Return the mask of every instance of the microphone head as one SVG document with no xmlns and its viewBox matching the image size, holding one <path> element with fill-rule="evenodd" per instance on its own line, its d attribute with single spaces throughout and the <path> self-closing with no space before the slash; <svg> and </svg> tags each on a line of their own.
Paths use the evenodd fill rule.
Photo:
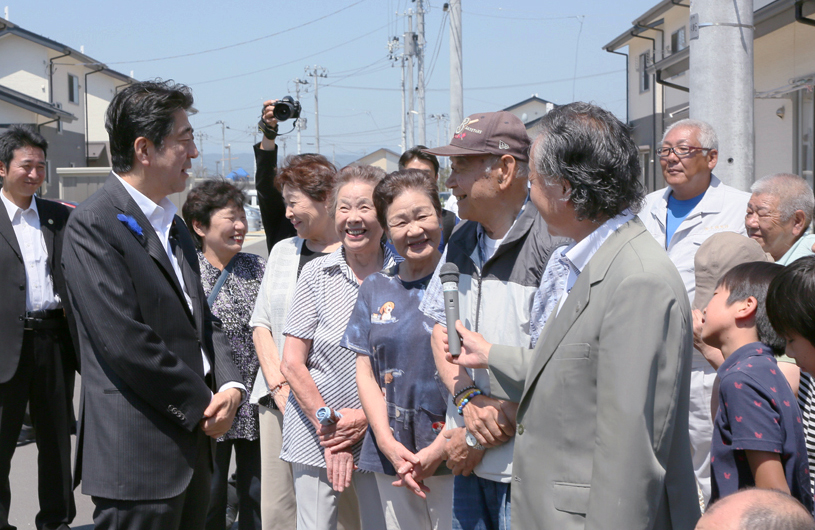
<svg viewBox="0 0 815 530">
<path fill-rule="evenodd" d="M 451 262 L 446 262 L 448 263 L 443 264 L 440 270 L 439 277 L 442 283 L 447 283 L 452 282 L 457 284 L 459 280 L 459 270 L 456 264 Z"/>
</svg>

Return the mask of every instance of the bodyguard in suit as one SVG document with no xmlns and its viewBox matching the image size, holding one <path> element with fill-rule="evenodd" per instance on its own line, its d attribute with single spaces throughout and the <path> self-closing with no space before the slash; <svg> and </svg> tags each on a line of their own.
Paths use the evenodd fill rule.
<svg viewBox="0 0 815 530">
<path fill-rule="evenodd" d="M 212 464 L 212 441 L 229 429 L 245 390 L 219 322 L 210 312 L 200 284 L 198 262 L 192 239 L 167 195 L 184 190 L 192 159 L 198 155 L 187 113 L 194 101 L 188 87 L 170 82 L 139 82 L 124 89 L 114 97 L 105 116 L 114 169 L 102 189 L 82 203 L 72 215 L 66 230 L 63 264 L 77 323 L 83 371 L 75 479 L 95 503 L 94 520 L 96 529 L 203 529 L 207 512 Z"/>
<path fill-rule="evenodd" d="M 589 104 L 575 103 L 557 108 L 542 118 L 542 131 L 531 148 L 531 197 L 553 235 L 569 237 L 576 242 L 553 253 L 540 288 L 555 294 L 553 307 L 534 351 L 488 344 L 478 335 L 456 325 L 464 339 L 464 353 L 454 362 L 471 367 L 488 365 L 504 390 L 519 402 L 512 483 L 512 528 L 691 530 L 700 516 L 688 438 L 688 411 L 692 324 L 687 295 L 680 274 L 634 214 L 643 199 L 637 149 L 623 124 L 606 111 Z"/>
<path fill-rule="evenodd" d="M 66 529 L 76 514 L 70 475 L 70 446 L 71 396 L 75 355 L 63 306 L 68 301 L 60 263 L 63 232 L 70 210 L 63 205 L 36 197 L 35 193 L 45 179 L 47 142 L 38 132 L 19 126 L 13 126 L 0 136 L 0 176 L 4 180 L 0 196 L 0 287 L 0 336 L 2 340 L 0 359 L 0 530 L 13 529 L 8 520 L 11 495 L 9 480 L 10 465 L 28 402 L 38 448 L 38 488 L 40 511 L 35 520 L 37 529 Z"/>
</svg>

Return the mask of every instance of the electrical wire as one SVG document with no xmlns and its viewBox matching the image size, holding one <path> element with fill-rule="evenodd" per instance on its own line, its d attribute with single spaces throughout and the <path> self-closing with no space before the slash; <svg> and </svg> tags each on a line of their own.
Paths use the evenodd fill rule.
<svg viewBox="0 0 815 530">
<path fill-rule="evenodd" d="M 598 77 L 625 72 L 625 69 L 619 69 L 617 70 L 609 71 L 595 74 L 551 80 L 529 83 L 521 83 L 508 85 L 466 88 L 465 91 L 476 91 L 502 89 L 527 87 L 566 82 L 570 82 L 576 79 L 585 79 Z M 399 88 L 369 87 L 361 86 L 354 86 L 334 85 L 334 88 L 361 90 L 382 91 L 397 92 L 402 90 Z M 448 92 L 448 88 L 441 88 L 437 89 L 426 89 L 426 91 L 433 92 Z"/>
<path fill-rule="evenodd" d="M 441 36 L 447 20 L 448 13 L 444 11 L 436 40 L 436 47 L 432 61 L 426 81 L 426 85 L 429 84 L 431 78 L 434 73 L 441 47 L 442 38 Z"/>
<path fill-rule="evenodd" d="M 302 61 L 333 50 L 361 39 L 370 35 L 386 27 L 388 25 L 384 25 L 353 39 L 344 42 L 306 56 L 276 65 L 240 74 L 188 84 L 194 86 L 212 83 L 244 77 L 271 70 Z"/>
<path fill-rule="evenodd" d="M 358 1 L 331 13 L 318 18 L 284 30 L 250 40 L 216 48 L 183 54 L 158 58 L 113 62 L 107 63 L 108 65 L 129 64 L 151 62 L 182 58 L 205 54 L 232 48 L 260 41 L 296 30 L 310 25 L 335 15 L 366 1 L 364 0 L 358 0 Z"/>
</svg>

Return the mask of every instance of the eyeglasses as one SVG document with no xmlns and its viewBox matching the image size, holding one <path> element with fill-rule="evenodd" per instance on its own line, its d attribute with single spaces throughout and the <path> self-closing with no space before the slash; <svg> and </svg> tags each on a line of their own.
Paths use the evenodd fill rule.
<svg viewBox="0 0 815 530">
<path fill-rule="evenodd" d="M 683 158 L 691 156 L 696 151 L 710 151 L 712 148 L 708 148 L 680 145 L 682 146 L 670 147 L 661 147 L 656 150 L 657 155 L 661 158 L 667 158 L 672 151 L 678 158 Z"/>
</svg>

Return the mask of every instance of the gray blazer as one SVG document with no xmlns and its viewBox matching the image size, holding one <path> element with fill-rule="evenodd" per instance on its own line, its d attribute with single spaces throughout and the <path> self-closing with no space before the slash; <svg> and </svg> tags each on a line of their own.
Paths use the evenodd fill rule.
<svg viewBox="0 0 815 530">
<path fill-rule="evenodd" d="M 688 410 L 692 332 L 691 310 L 682 280 L 665 253 L 636 217 L 610 236 L 583 270 L 556 318 L 550 318 L 534 351 L 494 345 L 490 355 L 490 369 L 511 399 L 519 402 L 512 488 L 512 529 L 693 529 L 700 514 L 688 436 Z"/>
</svg>

